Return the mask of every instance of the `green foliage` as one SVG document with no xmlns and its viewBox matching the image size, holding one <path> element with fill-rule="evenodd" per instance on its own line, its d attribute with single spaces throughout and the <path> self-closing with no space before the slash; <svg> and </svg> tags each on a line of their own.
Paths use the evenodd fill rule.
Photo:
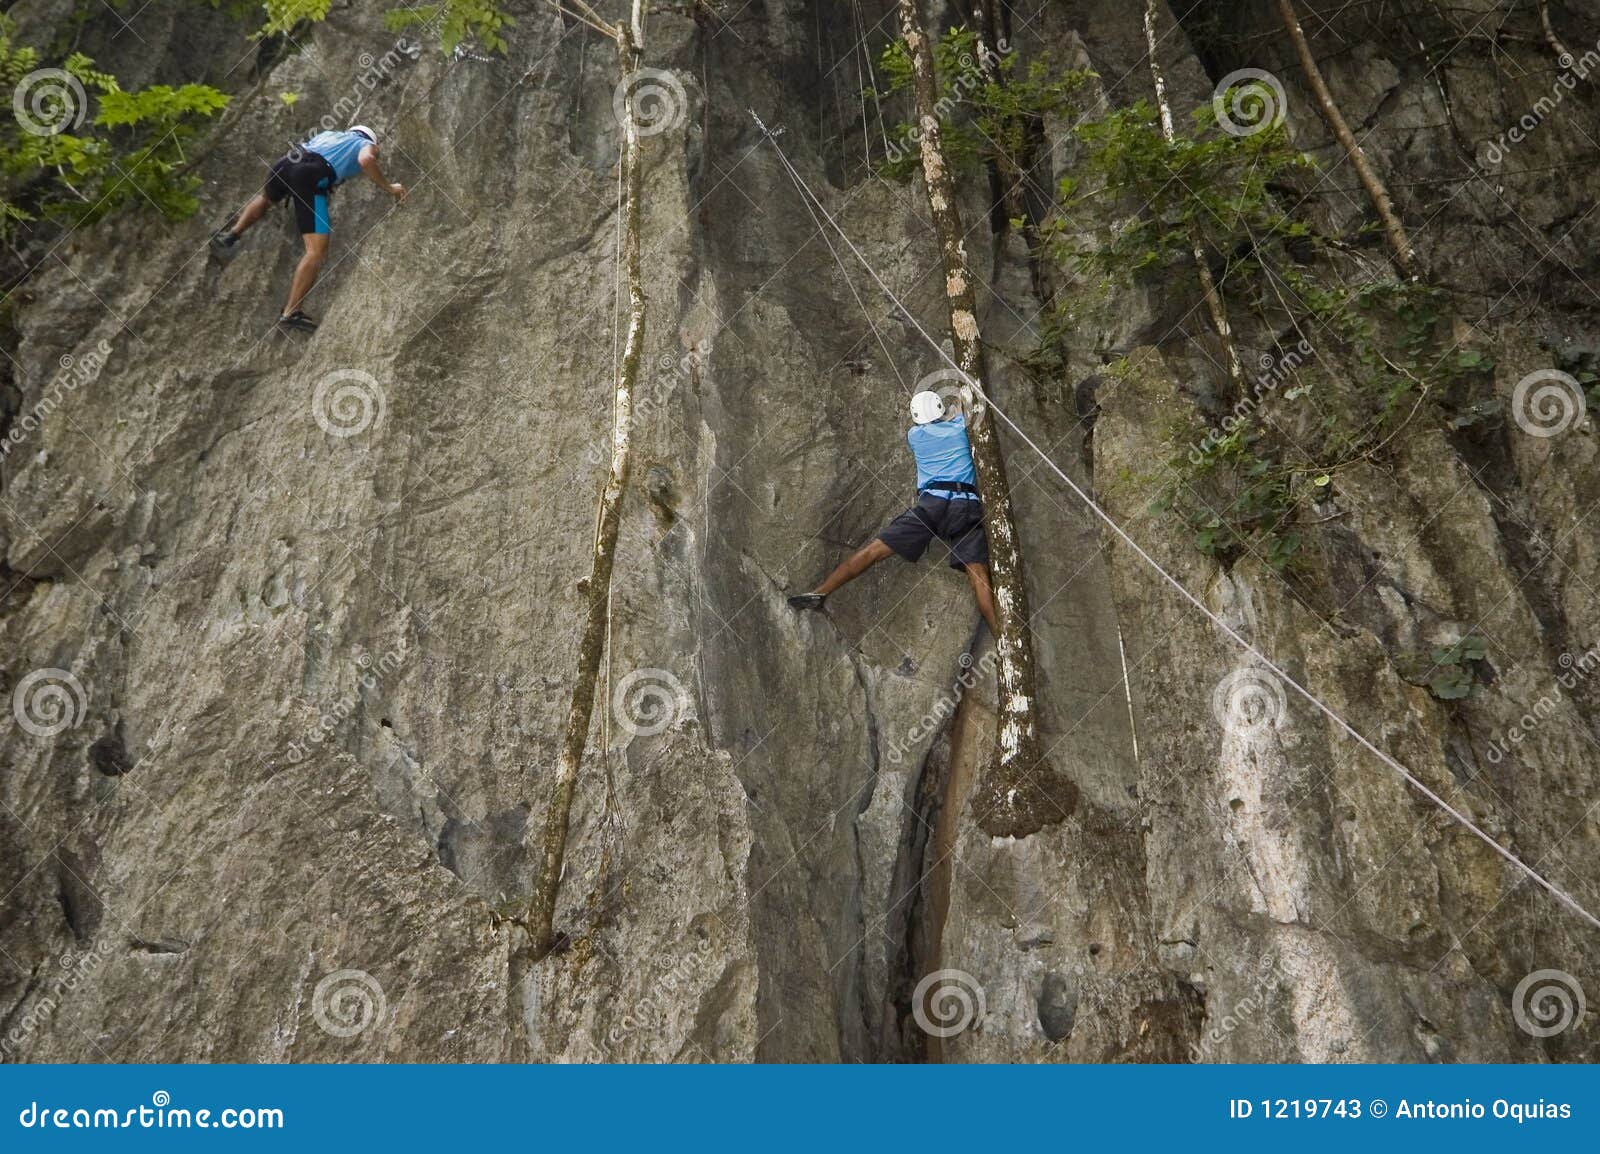
<svg viewBox="0 0 1600 1154">
<path fill-rule="evenodd" d="M 1404 653 L 1395 660 L 1402 678 L 1414 684 L 1426 686 L 1435 696 L 1443 700 L 1456 700 L 1469 697 L 1477 685 L 1477 666 L 1487 658 L 1488 644 L 1483 636 L 1469 635 L 1451 645 L 1434 647 L 1429 651 Z"/>
<path fill-rule="evenodd" d="M 453 52 L 458 45 L 474 40 L 487 50 L 505 53 L 508 47 L 501 30 L 515 25 L 514 19 L 505 13 L 491 0 L 446 0 L 443 4 L 391 9 L 385 13 L 386 26 L 392 31 L 403 31 L 411 27 L 437 28 L 441 48 L 446 52 Z"/>
<path fill-rule="evenodd" d="M 934 46 L 934 61 L 939 91 L 936 110 L 946 162 L 957 169 L 971 167 L 986 158 L 1022 155 L 1028 123 L 1072 109 L 1075 94 L 1093 74 L 1083 70 L 1057 70 L 1047 59 L 1034 59 L 1022 70 L 1014 53 L 989 52 L 989 70 L 986 74 L 977 32 L 963 26 L 946 32 Z M 881 90 L 867 89 L 864 98 L 879 103 L 911 89 L 914 83 L 911 57 L 904 43 L 897 39 L 885 48 L 879 60 L 886 86 Z M 899 181 L 908 180 L 919 169 L 918 130 L 912 122 L 901 122 L 889 131 L 893 139 L 904 143 L 878 169 L 880 176 Z"/>
<path fill-rule="evenodd" d="M 26 101 L 29 113 L 0 118 L 0 237 L 9 238 L 22 223 L 43 218 L 76 225 L 94 222 L 130 202 L 150 203 L 170 218 L 187 217 L 198 205 L 192 194 L 198 180 L 183 173 L 183 145 L 227 103 L 228 96 L 206 85 L 155 86 L 136 92 L 123 91 L 113 75 L 96 70 L 91 59 L 75 52 L 56 66 L 66 76 L 40 77 L 42 62 L 38 49 L 15 42 L 13 22 L 0 15 L 0 80 L 16 91 L 19 84 L 39 99 Z M 88 119 L 86 104 L 98 104 L 94 118 Z"/>
<path fill-rule="evenodd" d="M 1076 264 L 1084 272 L 1114 280 L 1126 280 L 1142 269 L 1164 265 L 1191 255 L 1196 242 L 1229 272 L 1249 272 L 1259 245 L 1272 238 L 1297 239 L 1310 236 L 1309 228 L 1281 211 L 1270 187 L 1312 164 L 1292 147 L 1282 125 L 1240 137 L 1220 130 L 1210 103 L 1197 110 L 1193 132 L 1178 131 L 1171 143 L 1165 138 L 1155 106 L 1143 101 L 1076 128 L 1086 148 L 1079 176 L 1063 178 L 1058 192 L 1067 209 L 1086 208 L 1088 218 L 1105 222 L 1089 244 L 1075 244 L 1059 229 L 1053 233 L 1056 255 Z M 1119 200 L 1141 208 L 1130 216 L 1113 216 Z"/>
<path fill-rule="evenodd" d="M 263 5 L 267 19 L 256 34 L 257 38 L 290 33 L 300 23 L 318 23 L 325 19 L 331 6 L 331 0 L 264 0 Z"/>
</svg>

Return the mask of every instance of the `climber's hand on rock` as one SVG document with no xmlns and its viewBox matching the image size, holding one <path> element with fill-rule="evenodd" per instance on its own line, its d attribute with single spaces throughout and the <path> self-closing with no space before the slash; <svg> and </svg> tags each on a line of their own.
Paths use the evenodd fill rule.
<svg viewBox="0 0 1600 1154">
<path fill-rule="evenodd" d="M 397 182 L 390 184 L 389 189 L 391 193 L 395 198 L 397 202 L 403 204 L 406 199 L 408 194 L 406 189 L 403 184 Z"/>
</svg>

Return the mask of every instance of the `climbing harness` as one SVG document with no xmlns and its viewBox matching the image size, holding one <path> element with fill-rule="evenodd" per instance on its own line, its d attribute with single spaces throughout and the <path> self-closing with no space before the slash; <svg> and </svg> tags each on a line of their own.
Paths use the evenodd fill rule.
<svg viewBox="0 0 1600 1154">
<path fill-rule="evenodd" d="M 767 129 L 752 109 L 750 115 L 770 143 L 810 211 L 814 202 L 813 220 L 818 210 L 883 292 L 920 335 L 950 367 L 1062 481 L 1077 498 L 1149 567 L 1227 636 L 1349 736 L 1415 788 L 1422 795 L 1589 924 L 1600 930 L 1600 920 L 1566 892 L 1529 866 L 1427 786 L 1393 757 L 1387 754 L 1198 599 L 1143 548 L 1039 446 L 954 360 L 923 326 L 883 279 L 806 183 L 777 142 L 777 134 Z"/>
</svg>

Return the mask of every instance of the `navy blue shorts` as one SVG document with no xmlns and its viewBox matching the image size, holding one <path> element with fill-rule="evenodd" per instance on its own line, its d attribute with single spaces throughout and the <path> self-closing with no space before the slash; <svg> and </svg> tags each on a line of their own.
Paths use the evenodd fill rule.
<svg viewBox="0 0 1600 1154">
<path fill-rule="evenodd" d="M 950 548 L 949 566 L 961 571 L 969 564 L 989 562 L 989 551 L 983 521 L 983 504 L 979 499 L 946 499 L 923 492 L 915 505 L 893 519 L 877 537 L 905 561 L 919 561 L 935 536 Z"/>
<path fill-rule="evenodd" d="M 292 202 L 298 231 L 302 234 L 327 235 L 331 228 L 328 207 L 329 192 L 337 175 L 324 158 L 312 152 L 296 152 L 274 162 L 263 192 L 270 202 L 275 204 L 288 198 Z"/>
</svg>

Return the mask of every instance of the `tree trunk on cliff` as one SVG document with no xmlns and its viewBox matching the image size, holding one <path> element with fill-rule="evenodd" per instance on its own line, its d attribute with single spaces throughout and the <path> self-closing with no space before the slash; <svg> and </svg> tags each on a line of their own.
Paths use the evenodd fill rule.
<svg viewBox="0 0 1600 1154">
<path fill-rule="evenodd" d="M 1374 206 L 1384 230 L 1395 264 L 1402 273 L 1409 277 L 1419 276 L 1421 271 L 1417 255 L 1396 212 L 1386 187 L 1371 165 L 1334 100 L 1310 47 L 1291 0 L 1277 0 L 1278 9 L 1324 120 L 1344 150 Z"/>
<path fill-rule="evenodd" d="M 624 214 L 623 263 L 629 289 L 630 309 L 626 340 L 614 388 L 610 471 L 600 496 L 590 573 L 584 588 L 586 604 L 583 631 L 577 655 L 575 680 L 544 828 L 544 842 L 528 916 L 528 928 L 536 956 L 543 957 L 555 943 L 553 924 L 560 886 L 576 780 L 586 752 L 609 617 L 611 581 L 623 499 L 631 462 L 630 450 L 632 398 L 640 364 L 646 312 L 642 282 L 640 237 L 641 149 L 634 95 L 630 87 L 623 103 L 622 139 L 623 197 L 619 210 Z M 642 0 L 634 0 L 631 24 L 610 28 L 617 45 L 621 84 L 637 70 L 642 56 Z M 575 4 L 587 22 L 604 24 L 582 0 Z"/>
<path fill-rule="evenodd" d="M 1568 49 L 1554 27 L 1550 14 L 1547 0 L 1538 0 L 1537 6 L 1543 32 L 1547 42 L 1557 57 L 1558 66 L 1564 69 L 1571 67 L 1576 58 Z"/>
<path fill-rule="evenodd" d="M 985 357 L 976 315 L 976 296 L 964 246 L 964 232 L 954 180 L 943 155 L 937 109 L 939 101 L 932 49 L 916 0 L 897 0 L 901 28 L 911 61 L 921 157 L 932 221 L 941 250 L 954 360 L 964 377 L 961 387 L 978 481 L 985 504 L 995 608 L 999 626 L 997 752 L 974 789 L 973 804 L 980 828 L 991 835 L 1023 837 L 1067 817 L 1076 803 L 1076 788 L 1053 775 L 1041 757 L 1037 727 L 1036 668 L 1020 548 L 1012 513 L 1006 469 L 998 432 L 982 393 L 987 384 Z"/>
<path fill-rule="evenodd" d="M 1237 352 L 1225 303 L 1215 282 L 1197 229 L 1191 229 L 1191 241 L 1204 300 L 1223 348 L 1228 373 L 1237 394 L 1242 396 L 1245 384 L 1243 366 Z M 1144 25 L 1149 55 L 1149 61 L 1164 138 L 1170 145 L 1177 139 L 1164 75 L 1159 64 L 1156 29 L 1157 15 L 1157 0 L 1147 0 L 1144 18 Z"/>
</svg>

